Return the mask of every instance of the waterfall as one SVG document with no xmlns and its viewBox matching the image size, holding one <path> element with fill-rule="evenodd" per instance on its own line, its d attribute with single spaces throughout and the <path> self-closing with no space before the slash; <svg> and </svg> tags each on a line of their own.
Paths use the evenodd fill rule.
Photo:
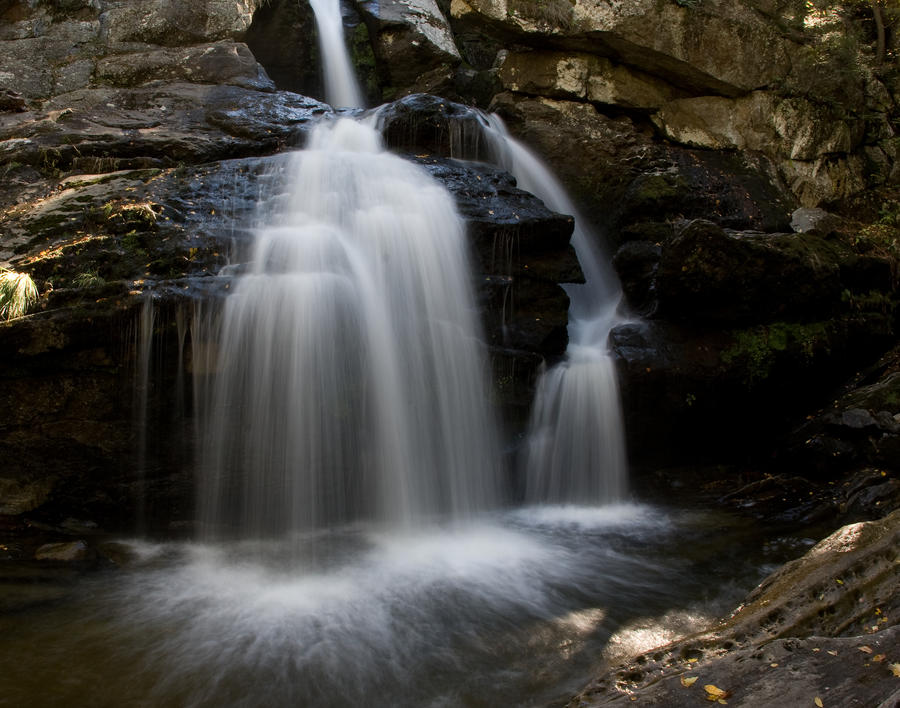
<svg viewBox="0 0 900 708">
<path fill-rule="evenodd" d="M 349 59 L 344 40 L 343 26 L 340 5 L 340 0 L 310 0 L 317 24 L 320 51 L 322 59 L 325 84 L 326 101 L 334 107 L 362 107 L 364 102 Z"/>
<path fill-rule="evenodd" d="M 513 139 L 498 116 L 484 116 L 486 135 L 497 163 L 515 176 L 519 187 L 540 197 L 550 209 L 576 217 L 572 241 L 585 275 L 585 284 L 565 286 L 570 299 L 569 344 L 565 359 L 543 374 L 538 384 L 527 437 L 525 497 L 527 502 L 609 502 L 621 500 L 626 493 L 627 477 L 624 436 L 614 364 L 607 348 L 608 334 L 618 320 L 617 310 L 621 295 L 616 277 L 597 249 L 596 242 L 561 185 L 544 164 L 522 145 Z"/>
<path fill-rule="evenodd" d="M 307 149 L 288 156 L 283 188 L 256 233 L 249 273 L 236 279 L 224 306 L 217 342 L 216 376 L 207 400 L 202 455 L 201 520 L 209 526 L 234 525 L 242 535 L 259 536 L 362 519 L 405 525 L 435 514 L 463 515 L 498 503 L 498 459 L 484 357 L 471 288 L 463 226 L 450 195 L 418 167 L 383 150 L 377 132 L 365 124 L 343 119 L 316 127 Z"/>
</svg>

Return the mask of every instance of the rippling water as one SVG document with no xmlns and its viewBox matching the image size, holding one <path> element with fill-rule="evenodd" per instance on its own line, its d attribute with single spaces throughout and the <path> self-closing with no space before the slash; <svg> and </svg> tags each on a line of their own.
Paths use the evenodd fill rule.
<svg viewBox="0 0 900 708">
<path fill-rule="evenodd" d="M 210 545 L 131 543 L 136 559 L 127 569 L 86 576 L 63 601 L 0 617 L 0 706 L 479 706 L 548 705 L 576 692 L 605 658 L 638 652 L 691 630 L 727 608 L 758 580 L 763 569 L 746 554 L 734 554 L 734 544 L 753 532 L 719 516 L 668 513 L 647 505 L 598 507 L 546 506 L 493 514 L 462 522 L 399 533 L 372 526 L 351 526 L 297 535 L 281 542 L 240 542 Z"/>
</svg>

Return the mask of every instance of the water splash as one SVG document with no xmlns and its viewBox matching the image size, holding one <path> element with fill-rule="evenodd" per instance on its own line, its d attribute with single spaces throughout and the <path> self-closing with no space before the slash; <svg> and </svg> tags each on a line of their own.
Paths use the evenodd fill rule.
<svg viewBox="0 0 900 708">
<path fill-rule="evenodd" d="M 319 43 L 323 66 L 325 83 L 326 101 L 334 107 L 347 107 L 356 108 L 365 106 L 345 45 L 340 4 L 340 0 L 309 0 L 315 15 L 319 38 Z"/>
<path fill-rule="evenodd" d="M 306 150 L 288 156 L 282 191 L 273 196 L 265 226 L 257 230 L 249 273 L 235 280 L 233 294 L 226 299 L 218 335 L 200 338 L 217 341 L 217 361 L 203 366 L 218 372 L 207 402 L 202 451 L 201 520 L 208 526 L 234 525 L 242 536 L 271 535 L 302 528 L 315 528 L 362 518 L 403 525 L 437 514 L 462 515 L 500 503 L 496 429 L 488 403 L 484 354 L 472 295 L 463 228 L 450 195 L 419 168 L 383 150 L 377 133 L 367 125 L 343 119 L 316 128 Z"/>
<path fill-rule="evenodd" d="M 617 278 L 596 247 L 597 239 L 589 230 L 559 182 L 540 160 L 510 135 L 498 116 L 484 116 L 486 137 L 492 148 L 495 162 L 515 176 L 519 187 L 540 197 L 550 209 L 576 217 L 572 241 L 585 275 L 585 284 L 565 286 L 570 299 L 569 346 L 564 360 L 543 374 L 537 388 L 527 439 L 526 482 L 525 497 L 528 502 L 550 501 L 555 502 L 606 503 L 621 500 L 627 492 L 627 473 L 624 435 L 615 369 L 607 347 L 608 333 L 619 320 L 618 307 L 621 296 Z"/>
</svg>

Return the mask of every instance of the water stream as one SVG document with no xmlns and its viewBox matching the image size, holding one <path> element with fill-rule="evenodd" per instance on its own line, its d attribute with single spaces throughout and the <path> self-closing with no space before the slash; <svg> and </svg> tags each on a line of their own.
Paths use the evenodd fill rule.
<svg viewBox="0 0 900 708">
<path fill-rule="evenodd" d="M 610 330 L 622 320 L 618 311 L 621 295 L 617 278 L 599 246 L 599 238 L 590 229 L 560 183 L 543 162 L 510 135 L 499 116 L 484 116 L 485 131 L 495 162 L 515 176 L 519 187 L 541 198 L 550 209 L 576 217 L 572 241 L 584 274 L 585 283 L 565 286 L 570 299 L 569 345 L 564 360 L 545 371 L 538 383 L 526 443 L 525 481 L 526 500 L 532 503 L 549 502 L 607 503 L 624 500 L 627 492 L 627 469 L 624 434 L 615 368 L 607 343 Z"/>
</svg>

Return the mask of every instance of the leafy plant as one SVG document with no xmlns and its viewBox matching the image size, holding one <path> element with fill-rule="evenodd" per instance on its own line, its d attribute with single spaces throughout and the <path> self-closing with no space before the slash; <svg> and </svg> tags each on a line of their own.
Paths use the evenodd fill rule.
<svg viewBox="0 0 900 708">
<path fill-rule="evenodd" d="M 4 268 L 0 268 L 0 317 L 7 320 L 23 316 L 34 302 L 38 300 L 38 291 L 30 275 L 9 270 Z"/>
<path fill-rule="evenodd" d="M 105 284 L 106 281 L 95 271 L 86 271 L 76 276 L 73 280 L 74 286 L 81 288 L 86 288 L 97 287 Z"/>
</svg>

